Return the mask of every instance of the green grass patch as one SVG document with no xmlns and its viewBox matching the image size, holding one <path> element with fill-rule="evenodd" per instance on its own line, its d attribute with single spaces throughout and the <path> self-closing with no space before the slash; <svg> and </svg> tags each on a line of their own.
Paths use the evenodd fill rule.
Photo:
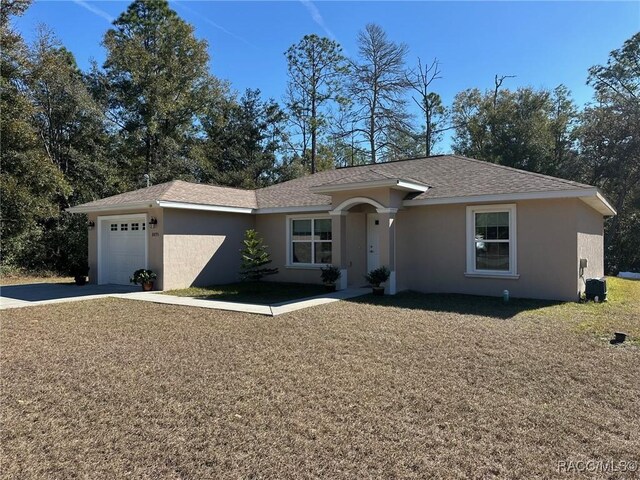
<svg viewBox="0 0 640 480">
<path fill-rule="evenodd" d="M 325 287 L 321 285 L 277 282 L 242 282 L 230 284 L 201 287 L 193 287 L 184 289 L 165 291 L 164 294 L 171 295 L 232 302 L 271 305 L 319 295 L 326 293 Z"/>
<path fill-rule="evenodd" d="M 604 340 L 612 337 L 614 331 L 623 331 L 629 335 L 628 342 L 635 345 L 640 346 L 640 281 L 613 277 L 607 277 L 607 301 L 600 303 L 591 302 L 581 303 L 569 302 L 551 306 L 537 311 L 532 314 L 552 317 L 560 321 L 574 322 L 576 331 L 592 334 Z"/>
<path fill-rule="evenodd" d="M 492 297 L 452 294 L 426 294 L 408 291 L 402 292 L 395 296 L 375 297 L 371 295 L 351 299 L 350 302 L 373 304 L 383 306 L 426 311 L 479 316 L 501 319 L 522 320 L 526 318 L 538 318 L 545 321 L 561 322 L 577 332 L 591 334 L 603 341 L 613 338 L 613 332 L 622 331 L 628 334 L 627 344 L 640 346 L 640 281 L 610 277 L 607 281 L 608 293 L 606 302 L 599 303 L 589 302 L 563 302 L 513 298 L 505 305 L 500 297 Z"/>
</svg>

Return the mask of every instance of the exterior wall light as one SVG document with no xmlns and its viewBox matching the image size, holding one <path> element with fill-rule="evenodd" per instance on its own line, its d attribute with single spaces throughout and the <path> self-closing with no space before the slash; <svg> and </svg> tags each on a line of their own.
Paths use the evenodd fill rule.
<svg viewBox="0 0 640 480">
<path fill-rule="evenodd" d="M 95 226 L 95 222 L 91 221 L 88 221 L 87 224 L 87 226 L 89 230 L 93 230 Z"/>
<path fill-rule="evenodd" d="M 155 229 L 158 223 L 158 222 L 157 218 L 153 217 L 151 217 L 148 223 L 149 223 L 150 230 L 151 229 Z"/>
</svg>

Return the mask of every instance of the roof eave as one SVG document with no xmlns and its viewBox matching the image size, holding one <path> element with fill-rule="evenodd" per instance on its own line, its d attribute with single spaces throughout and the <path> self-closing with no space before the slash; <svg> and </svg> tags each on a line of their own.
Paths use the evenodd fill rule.
<svg viewBox="0 0 640 480">
<path fill-rule="evenodd" d="M 235 213 L 250 214 L 255 213 L 255 208 L 251 207 L 241 207 L 233 206 L 215 205 L 201 204 L 185 202 L 167 201 L 156 201 L 157 205 L 162 208 L 185 209 L 193 210 L 210 211 L 228 213 Z"/>
<path fill-rule="evenodd" d="M 468 196 L 416 199 L 407 200 L 403 201 L 403 206 L 409 207 L 414 206 L 457 204 L 497 202 L 525 200 L 574 198 L 580 199 L 605 216 L 610 216 L 618 214 L 615 210 L 598 190 L 598 188 L 551 191 L 523 192 L 500 194 L 487 194 Z"/>
<path fill-rule="evenodd" d="M 331 210 L 332 208 L 330 204 L 324 205 L 312 205 L 294 206 L 274 207 L 270 207 L 260 208 L 256 209 L 254 213 L 263 215 L 268 214 L 280 214 L 287 213 L 285 214 L 304 213 L 316 213 L 327 212 Z"/>
<path fill-rule="evenodd" d="M 250 207 L 241 207 L 218 205 L 199 204 L 195 203 L 157 200 L 140 202 L 124 204 L 113 204 L 96 206 L 86 205 L 80 205 L 65 210 L 71 213 L 97 213 L 115 211 L 129 211 L 153 208 L 165 208 L 182 209 L 231 213 L 252 214 L 257 209 Z"/>
<path fill-rule="evenodd" d="M 157 207 L 156 201 L 145 201 L 143 202 L 127 203 L 123 204 L 93 205 L 80 205 L 64 209 L 70 213 L 95 213 L 111 211 L 124 211 L 137 210 Z"/>
<path fill-rule="evenodd" d="M 600 191 L 596 189 L 596 194 L 592 197 L 582 198 L 583 201 L 601 213 L 605 216 L 613 216 L 617 215 L 617 211 L 600 192 Z"/>
<path fill-rule="evenodd" d="M 401 179 L 384 179 L 382 180 L 378 180 L 357 182 L 333 185 L 329 184 L 322 185 L 311 187 L 310 191 L 314 193 L 331 193 L 344 191 L 357 190 L 386 187 L 403 191 L 425 193 L 429 188 L 429 186 L 422 184 Z"/>
</svg>

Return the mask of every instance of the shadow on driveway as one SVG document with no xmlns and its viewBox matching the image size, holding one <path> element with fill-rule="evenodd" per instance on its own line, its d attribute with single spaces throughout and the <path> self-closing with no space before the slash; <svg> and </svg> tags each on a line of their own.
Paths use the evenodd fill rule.
<svg viewBox="0 0 640 480">
<path fill-rule="evenodd" d="M 114 294 L 136 292 L 140 291 L 140 286 L 116 285 L 100 285 L 88 284 L 83 286 L 67 283 L 37 283 L 35 284 L 9 285 L 0 287 L 0 305 L 5 308 L 9 308 L 13 306 L 25 306 L 29 304 L 37 304 L 50 302 L 53 303 L 61 301 L 81 299 L 85 297 L 104 296 Z"/>
</svg>

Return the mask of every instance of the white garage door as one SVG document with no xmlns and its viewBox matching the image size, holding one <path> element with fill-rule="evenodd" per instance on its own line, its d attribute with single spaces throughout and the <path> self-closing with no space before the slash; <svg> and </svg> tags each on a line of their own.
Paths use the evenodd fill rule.
<svg viewBox="0 0 640 480">
<path fill-rule="evenodd" d="M 146 267 L 146 225 L 144 216 L 138 217 L 127 216 L 127 217 L 101 219 L 100 223 L 101 233 L 100 251 L 101 259 L 99 270 L 99 284 L 130 284 L 129 280 L 134 271 Z"/>
</svg>

